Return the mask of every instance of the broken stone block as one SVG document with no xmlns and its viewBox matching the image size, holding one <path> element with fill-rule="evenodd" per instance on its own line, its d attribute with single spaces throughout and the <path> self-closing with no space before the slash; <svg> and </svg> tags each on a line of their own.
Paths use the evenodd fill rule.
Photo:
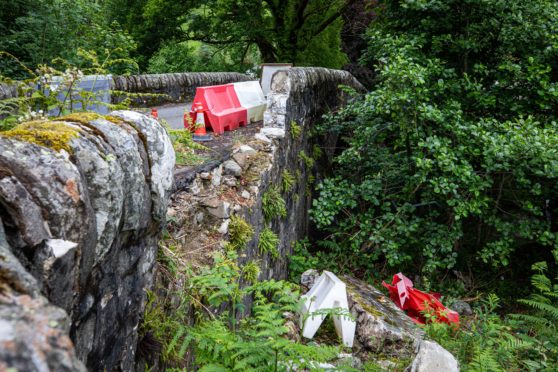
<svg viewBox="0 0 558 372">
<path fill-rule="evenodd" d="M 219 201 L 217 207 L 213 208 L 211 207 L 207 208 L 208 213 L 217 218 L 221 219 L 225 219 L 230 217 L 230 203 L 222 201 Z"/>
<path fill-rule="evenodd" d="M 249 157 L 250 159 L 250 154 L 246 153 L 240 153 L 240 152 L 232 155 L 233 160 L 243 169 L 245 169 L 247 165 L 248 161 Z"/>
<path fill-rule="evenodd" d="M 238 164 L 233 160 L 229 160 L 223 163 L 223 170 L 225 175 L 232 175 L 236 177 L 240 177 L 242 174 L 242 169 L 239 164 Z"/>
<path fill-rule="evenodd" d="M 270 138 L 265 135 L 261 133 L 258 133 L 254 135 L 254 138 L 263 142 L 266 143 L 270 144 L 272 142 Z"/>
<path fill-rule="evenodd" d="M 248 191 L 244 190 L 243 190 L 241 194 L 241 197 L 245 199 L 250 199 L 250 193 Z"/>
<path fill-rule="evenodd" d="M 245 145 L 241 145 L 239 149 L 240 154 L 241 153 L 244 153 L 248 155 L 251 155 L 256 154 L 256 150 L 251 147 L 252 146 Z"/>
<path fill-rule="evenodd" d="M 237 181 L 236 177 L 232 176 L 224 176 L 223 179 L 222 183 L 227 186 L 232 187 L 236 187 L 237 185 Z"/>
<path fill-rule="evenodd" d="M 219 226 L 218 232 L 223 235 L 227 234 L 228 232 L 228 228 L 230 223 L 230 219 L 225 219 L 227 220 L 224 220 L 220 227 Z"/>
<path fill-rule="evenodd" d="M 457 361 L 454 356 L 436 342 L 424 340 L 419 345 L 418 353 L 413 362 L 411 368 L 411 372 L 459 372 L 459 366 Z"/>
<path fill-rule="evenodd" d="M 200 178 L 205 180 L 209 180 L 211 178 L 211 174 L 208 172 L 204 172 L 200 173 Z"/>
<path fill-rule="evenodd" d="M 282 128 L 277 128 L 269 127 L 267 128 L 263 128 L 261 129 L 261 133 L 270 138 L 275 139 L 280 139 L 285 137 L 285 130 Z"/>
<path fill-rule="evenodd" d="M 223 171 L 222 166 L 218 166 L 220 167 L 215 168 L 212 173 L 212 185 L 216 187 L 220 185 L 221 184 L 222 172 Z"/>
<path fill-rule="evenodd" d="M 317 279 L 320 275 L 318 271 L 314 269 L 310 269 L 301 274 L 301 277 L 300 284 L 307 289 L 313 288 L 312 287 Z"/>
<path fill-rule="evenodd" d="M 450 307 L 451 309 L 455 311 L 460 315 L 469 316 L 473 315 L 473 312 L 470 305 L 466 302 L 458 300 L 453 303 Z"/>
</svg>

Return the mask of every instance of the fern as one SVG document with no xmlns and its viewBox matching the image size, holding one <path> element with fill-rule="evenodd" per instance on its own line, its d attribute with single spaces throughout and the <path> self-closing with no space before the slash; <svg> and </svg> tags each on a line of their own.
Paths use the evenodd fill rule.
<svg viewBox="0 0 558 372">
<path fill-rule="evenodd" d="M 235 215 L 231 217 L 229 228 L 229 242 L 228 247 L 235 250 L 244 249 L 249 241 L 251 240 L 254 233 L 253 228 L 241 217 Z"/>
<path fill-rule="evenodd" d="M 262 197 L 262 208 L 264 216 L 266 221 L 270 222 L 273 218 L 278 217 L 285 218 L 287 215 L 286 204 L 279 191 L 276 186 L 271 186 L 267 191 Z"/>
<path fill-rule="evenodd" d="M 296 181 L 295 178 L 289 170 L 285 169 L 282 174 L 281 182 L 282 188 L 283 193 L 287 193 L 291 191 Z"/>
<path fill-rule="evenodd" d="M 290 132 L 293 139 L 297 139 L 299 138 L 302 131 L 302 127 L 295 121 L 291 121 L 290 126 Z"/>
<path fill-rule="evenodd" d="M 275 259 L 279 257 L 279 252 L 278 248 L 279 240 L 278 236 L 270 229 L 266 227 L 261 233 L 259 238 L 258 247 L 260 254 L 268 253 Z"/>
<path fill-rule="evenodd" d="M 474 354 L 471 362 L 468 369 L 472 372 L 494 372 L 503 371 L 503 369 L 498 362 L 493 352 L 490 348 L 477 348 Z"/>
</svg>

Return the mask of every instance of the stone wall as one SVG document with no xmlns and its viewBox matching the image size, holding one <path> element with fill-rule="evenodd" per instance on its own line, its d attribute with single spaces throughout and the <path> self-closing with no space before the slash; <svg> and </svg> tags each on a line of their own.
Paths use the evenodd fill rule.
<svg viewBox="0 0 558 372">
<path fill-rule="evenodd" d="M 132 106 L 137 107 L 145 107 L 177 102 L 188 102 L 192 100 L 195 95 L 196 88 L 202 86 L 217 85 L 252 80 L 249 76 L 240 73 L 230 72 L 193 72 L 189 73 L 149 74 L 125 76 L 113 76 L 111 86 L 111 100 L 113 104 L 121 103 L 128 96 L 132 101 Z M 16 98 L 18 94 L 16 85 L 0 84 L 0 100 L 12 98 Z"/>
<path fill-rule="evenodd" d="M 268 99 L 268 108 L 264 117 L 263 134 L 277 138 L 273 166 L 269 171 L 263 186 L 280 185 L 285 170 L 298 177 L 293 191 L 285 196 L 288 214 L 286 219 L 272 221 L 272 229 L 277 232 L 280 238 L 280 247 L 281 259 L 269 265 L 266 271 L 268 278 L 284 279 L 287 274 L 287 259 L 292 252 L 294 242 L 308 235 L 308 211 L 311 206 L 310 184 L 318 171 L 317 163 L 327 164 L 327 159 L 315 158 L 314 146 L 319 147 L 325 158 L 331 148 L 335 146 L 336 138 L 325 138 L 314 135 L 315 127 L 326 113 L 334 111 L 346 103 L 348 96 L 339 86 L 348 86 L 359 91 L 365 90 L 361 84 L 349 73 L 345 71 L 320 68 L 294 68 L 275 73 L 271 86 L 272 92 Z M 293 125 L 300 127 L 300 135 L 294 136 Z M 312 167 L 303 157 L 312 158 L 315 163 Z M 256 221 L 261 218 L 257 215 L 249 214 L 249 218 Z M 257 246 L 254 242 L 253 247 Z"/>
<path fill-rule="evenodd" d="M 0 135 L 0 254 L 0 370 L 10 367 L 28 371 L 114 370 L 134 370 L 138 326 L 145 304 L 145 289 L 151 286 L 159 236 L 164 222 L 173 177 L 174 151 L 165 130 L 153 118 L 129 111 L 116 111 L 106 118 L 92 114 L 77 114 L 51 122 L 34 122 L 22 125 L 14 132 L 5 132 Z"/>
<path fill-rule="evenodd" d="M 153 106 L 173 102 L 189 102 L 194 98 L 197 87 L 204 86 L 217 85 L 250 80 L 248 76 L 243 74 L 230 72 L 194 72 L 192 73 L 179 73 L 119 76 L 114 77 L 111 89 L 115 91 L 112 96 L 113 103 L 121 102 L 126 95 L 119 96 L 116 92 L 123 92 L 137 94 L 143 92 L 144 96 L 132 97 L 133 105 L 137 107 Z M 155 94 L 161 96 L 149 96 L 144 94 Z"/>
<path fill-rule="evenodd" d="M 17 87 L 16 85 L 12 85 L 1 83 L 0 84 L 0 100 L 3 100 L 17 97 Z"/>
<path fill-rule="evenodd" d="M 226 241 L 230 217 L 235 214 L 241 216 L 255 229 L 254 237 L 240 256 L 243 263 L 254 259 L 260 262 L 261 273 L 260 279 L 286 279 L 288 258 L 296 241 L 306 236 L 308 231 L 308 210 L 311 205 L 310 182 L 314 166 L 308 165 L 304 158 L 313 156 L 313 145 L 319 143 L 323 144 L 325 139 L 312 136 L 312 130 L 322 115 L 343 105 L 348 98 L 339 86 L 345 85 L 361 91 L 362 87 L 348 72 L 318 68 L 294 68 L 276 74 L 272 82 L 272 91 L 268 98 L 268 108 L 265 114 L 264 127 L 254 137 L 239 141 L 231 156 L 222 163 L 213 163 L 211 167 L 204 167 L 194 174 L 178 171 L 176 178 L 177 188 L 172 205 L 174 219 L 179 214 L 177 236 L 183 241 L 186 255 L 190 253 L 189 244 L 196 253 L 200 246 L 213 246 L 208 251 L 219 250 L 219 239 L 207 241 L 217 230 Z M 273 187 L 277 188 L 286 204 L 287 216 L 266 221 L 262 209 L 262 198 Z M 261 254 L 258 249 L 259 234 L 268 226 L 280 237 L 279 256 L 277 260 L 268 254 Z M 285 170 L 296 179 L 291 190 L 282 190 L 282 181 Z M 296 134 L 292 128 L 294 122 L 301 132 Z M 335 139 L 329 138 L 329 145 L 333 145 Z M 184 226 L 191 226 L 191 230 L 185 230 Z"/>
</svg>

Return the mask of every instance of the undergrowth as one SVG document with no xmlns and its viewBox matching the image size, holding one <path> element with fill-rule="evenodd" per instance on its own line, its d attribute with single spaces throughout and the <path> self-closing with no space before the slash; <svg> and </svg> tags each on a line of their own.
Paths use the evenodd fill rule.
<svg viewBox="0 0 558 372">
<path fill-rule="evenodd" d="M 340 346 L 322 346 L 291 341 L 286 336 L 289 330 L 285 325 L 287 321 L 282 315 L 287 312 L 296 313 L 300 305 L 300 295 L 294 285 L 287 282 L 270 280 L 257 282 L 259 267 L 253 260 L 245 265 L 239 265 L 237 251 L 230 250 L 215 255 L 213 265 L 194 273 L 173 249 L 163 246 L 159 255 L 160 270 L 165 278 L 160 284 L 165 288 L 166 296 L 158 297 L 150 292 L 141 332 L 143 339 L 151 338 L 158 347 L 161 357 L 161 365 L 167 370 L 223 371 L 227 370 L 258 371 L 317 370 L 318 363 L 327 362 L 337 357 L 341 350 Z M 245 312 L 244 300 L 250 296 L 255 300 L 249 317 Z M 146 358 L 149 364 L 155 364 L 152 359 Z"/>
<path fill-rule="evenodd" d="M 532 278 L 534 293 L 527 299 L 518 301 L 527 307 L 521 314 L 510 314 L 502 318 L 497 311 L 500 306 L 500 299 L 494 294 L 488 295 L 475 310 L 473 317 L 464 320 L 457 330 L 443 323 L 436 323 L 434 318 L 425 328 L 428 336 L 434 339 L 458 358 L 463 371 L 555 371 L 558 364 L 558 341 L 556 337 L 558 322 L 558 284 L 545 276 L 547 267 L 545 262 L 532 265 L 536 273 Z"/>
</svg>

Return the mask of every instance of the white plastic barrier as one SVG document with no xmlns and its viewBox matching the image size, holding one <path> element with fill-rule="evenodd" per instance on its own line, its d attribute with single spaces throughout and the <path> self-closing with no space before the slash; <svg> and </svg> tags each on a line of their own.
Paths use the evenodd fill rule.
<svg viewBox="0 0 558 372">
<path fill-rule="evenodd" d="M 354 339 L 356 327 L 356 322 L 350 316 L 345 283 L 338 279 L 332 272 L 324 271 L 307 294 L 302 297 L 306 299 L 302 310 L 302 316 L 303 337 L 311 339 L 315 334 L 327 315 L 323 310 L 332 309 L 336 309 L 333 315 L 334 325 L 338 335 L 346 346 L 352 347 Z"/>
<path fill-rule="evenodd" d="M 248 118 L 248 122 L 255 122 L 262 121 L 267 104 L 260 84 L 256 81 L 249 81 L 245 82 L 239 82 L 233 84 L 241 106 L 247 109 Z"/>
</svg>

